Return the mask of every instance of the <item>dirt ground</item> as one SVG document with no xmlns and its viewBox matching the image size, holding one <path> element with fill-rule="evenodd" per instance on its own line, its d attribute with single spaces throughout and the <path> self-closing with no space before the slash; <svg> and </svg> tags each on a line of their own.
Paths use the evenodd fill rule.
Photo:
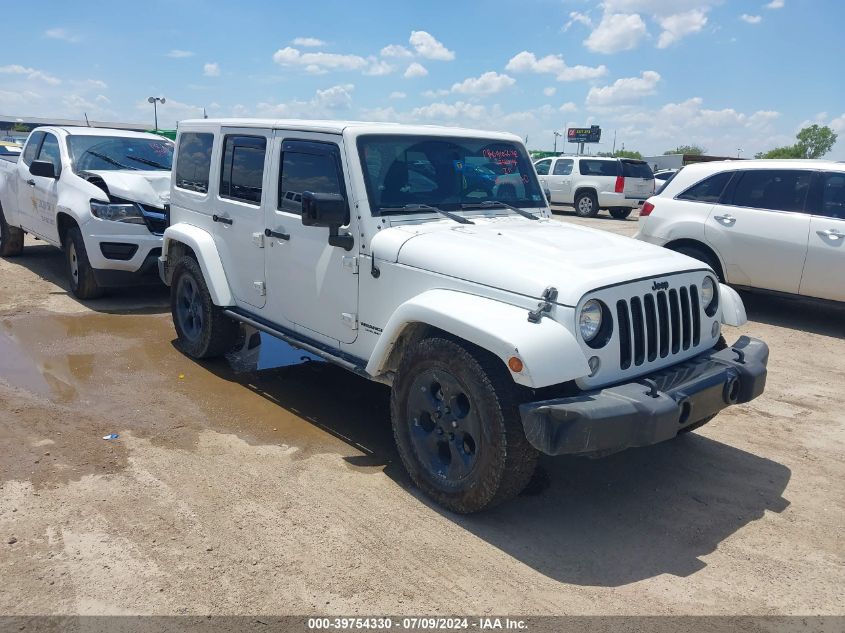
<svg viewBox="0 0 845 633">
<path fill-rule="evenodd" d="M 0 265 L 0 614 L 755 614 L 841 614 L 845 578 L 845 464 L 845 417 L 842 408 L 845 379 L 845 310 L 760 295 L 744 295 L 751 323 L 734 333 L 762 337 L 772 346 L 768 387 L 762 398 L 724 413 L 703 429 L 678 440 L 601 459 L 543 458 L 542 473 L 531 492 L 491 512 L 465 518 L 435 508 L 409 484 L 392 444 L 386 389 L 319 362 L 303 362 L 281 368 L 236 372 L 228 362 L 195 363 L 176 351 L 165 288 L 123 290 L 97 302 L 79 303 L 67 293 L 61 252 L 31 241 L 23 256 Z M 579 220 L 567 213 L 557 218 L 633 235 L 637 220 Z M 242 371 L 250 358 L 231 358 Z"/>
</svg>

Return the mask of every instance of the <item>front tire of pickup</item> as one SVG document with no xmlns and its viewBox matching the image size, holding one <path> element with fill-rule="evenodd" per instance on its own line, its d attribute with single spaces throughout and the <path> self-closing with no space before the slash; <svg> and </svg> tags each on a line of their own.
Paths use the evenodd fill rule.
<svg viewBox="0 0 845 633">
<path fill-rule="evenodd" d="M 595 193 L 588 191 L 582 191 L 577 196 L 574 203 L 576 215 L 580 217 L 595 217 L 599 211 L 598 201 Z"/>
<path fill-rule="evenodd" d="M 24 233 L 20 228 L 9 226 L 5 218 L 2 208 L 0 208 L 0 256 L 9 257 L 20 255 L 23 250 L 24 244 Z"/>
<path fill-rule="evenodd" d="M 232 349 L 238 341 L 239 327 L 235 321 L 225 315 L 220 307 L 214 304 L 198 262 L 193 257 L 183 256 L 174 267 L 171 284 L 171 309 L 173 322 L 177 333 L 179 348 L 190 357 L 198 359 L 219 357 Z"/>
<path fill-rule="evenodd" d="M 68 272 L 68 278 L 71 291 L 78 299 L 85 300 L 97 299 L 103 296 L 104 290 L 96 281 L 81 232 L 78 227 L 73 226 L 67 230 L 64 241 L 64 248 Z"/>
<path fill-rule="evenodd" d="M 400 456 L 412 480 L 425 494 L 444 507 L 457 513 L 471 513 L 486 509 L 518 495 L 526 486 L 534 473 L 538 453 L 526 440 L 517 406 L 515 385 L 499 360 L 488 353 L 445 338 L 428 338 L 419 343 L 401 362 L 394 381 L 391 399 L 391 413 L 394 435 Z"/>
</svg>

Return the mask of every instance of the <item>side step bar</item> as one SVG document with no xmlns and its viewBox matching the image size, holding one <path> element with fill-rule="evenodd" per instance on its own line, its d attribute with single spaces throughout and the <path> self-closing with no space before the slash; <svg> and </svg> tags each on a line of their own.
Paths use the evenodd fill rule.
<svg viewBox="0 0 845 633">
<path fill-rule="evenodd" d="M 327 361 L 353 372 L 363 377 L 373 380 L 375 378 L 367 373 L 363 366 L 304 341 L 263 322 L 231 309 L 224 309 L 223 312 L 226 316 L 250 326 L 258 330 L 269 334 L 295 347 L 306 351 L 322 358 Z"/>
</svg>

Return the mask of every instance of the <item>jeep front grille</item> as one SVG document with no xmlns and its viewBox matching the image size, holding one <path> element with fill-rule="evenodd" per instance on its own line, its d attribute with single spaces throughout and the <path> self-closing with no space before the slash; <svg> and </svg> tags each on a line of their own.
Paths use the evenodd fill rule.
<svg viewBox="0 0 845 633">
<path fill-rule="evenodd" d="M 675 354 L 699 345 L 701 338 L 701 319 L 698 287 L 692 284 L 633 297 L 629 300 L 617 300 L 616 313 L 619 335 L 619 356 L 620 366 L 623 370 Z"/>
</svg>

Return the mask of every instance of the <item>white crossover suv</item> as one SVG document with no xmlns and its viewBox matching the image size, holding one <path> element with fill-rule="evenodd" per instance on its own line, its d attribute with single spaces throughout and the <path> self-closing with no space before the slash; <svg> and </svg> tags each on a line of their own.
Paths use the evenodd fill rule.
<svg viewBox="0 0 845 633">
<path fill-rule="evenodd" d="M 648 163 L 640 160 L 585 156 L 565 156 L 538 160 L 535 164 L 540 183 L 549 194 L 553 204 L 574 206 L 576 214 L 583 217 L 594 217 L 602 209 L 608 209 L 612 217 L 624 220 L 655 191 L 654 175 Z"/>
<path fill-rule="evenodd" d="M 732 285 L 829 300 L 845 302 L 845 164 L 826 161 L 800 160 L 749 160 L 697 164 L 686 167 L 676 174 L 657 195 L 649 199 L 640 212 L 638 239 L 686 254 L 706 263 L 726 282 Z"/>
<path fill-rule="evenodd" d="M 719 284 L 711 268 L 686 256 L 605 232 L 554 221 L 523 142 L 515 135 L 450 128 L 350 122 L 222 119 L 180 122 L 171 192 L 171 224 L 165 231 L 160 271 L 171 290 L 172 316 L 181 350 L 197 360 L 223 354 L 252 329 L 263 331 L 367 379 L 390 385 L 392 423 L 399 454 L 413 481 L 432 498 L 454 511 L 473 512 L 515 496 L 529 482 L 539 453 L 597 455 L 667 440 L 707 422 L 723 408 L 756 398 L 764 389 L 768 349 L 763 342 L 742 336 L 729 347 L 721 334 L 722 324 L 742 325 L 745 311 L 736 291 Z"/>
</svg>

